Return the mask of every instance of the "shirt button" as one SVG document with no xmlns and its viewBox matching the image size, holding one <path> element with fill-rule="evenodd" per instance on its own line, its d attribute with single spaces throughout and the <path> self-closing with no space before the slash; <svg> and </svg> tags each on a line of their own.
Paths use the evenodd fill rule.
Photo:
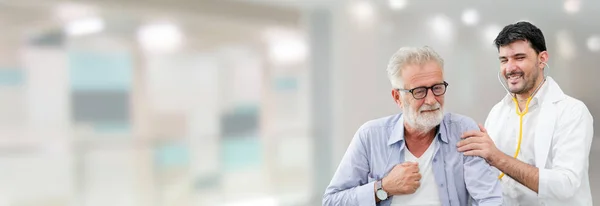
<svg viewBox="0 0 600 206">
<path fill-rule="evenodd" d="M 437 162 L 437 159 L 435 158 L 434 157 L 433 162 Z"/>
<path fill-rule="evenodd" d="M 440 184 L 440 187 L 444 187 L 444 184 Z"/>
</svg>

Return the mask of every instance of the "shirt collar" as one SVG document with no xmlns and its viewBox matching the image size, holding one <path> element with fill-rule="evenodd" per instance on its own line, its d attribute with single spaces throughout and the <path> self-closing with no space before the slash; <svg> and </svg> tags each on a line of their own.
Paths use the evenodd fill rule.
<svg viewBox="0 0 600 206">
<path fill-rule="evenodd" d="M 398 119 L 394 124 L 394 128 L 393 128 L 389 138 L 388 139 L 388 145 L 391 145 L 400 141 L 404 141 L 404 114 L 400 114 L 400 116 Z M 444 123 L 446 119 L 446 115 L 445 114 L 441 124 L 436 128 L 437 132 L 435 137 L 439 139 L 444 143 L 448 143 L 448 138 L 444 135 L 441 134 L 446 134 L 446 124 Z"/>
</svg>

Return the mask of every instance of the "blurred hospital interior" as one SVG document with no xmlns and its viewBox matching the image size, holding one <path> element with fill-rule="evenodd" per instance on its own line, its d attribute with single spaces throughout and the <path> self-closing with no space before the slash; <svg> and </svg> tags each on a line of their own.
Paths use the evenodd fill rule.
<svg viewBox="0 0 600 206">
<path fill-rule="evenodd" d="M 0 0 L 0 206 L 190 206 L 195 205 L 256 206 L 304 206 L 321 205 L 322 195 L 356 130 L 366 121 L 400 112 L 392 100 L 386 70 L 388 60 L 397 49 L 404 46 L 431 46 L 445 59 L 445 79 L 449 84 L 444 111 L 468 115 L 483 124 L 490 108 L 506 94 L 498 80 L 499 62 L 493 40 L 504 25 L 521 21 L 530 21 L 544 32 L 550 58 L 546 74 L 553 77 L 567 94 L 583 101 L 596 119 L 600 118 L 600 68 L 600 1 L 590 0 L 503 1 L 483 0 L 296 0 Z M 595 201 L 600 202 L 600 125 L 597 120 L 594 124 L 596 135 L 590 157 L 590 180 Z"/>
</svg>

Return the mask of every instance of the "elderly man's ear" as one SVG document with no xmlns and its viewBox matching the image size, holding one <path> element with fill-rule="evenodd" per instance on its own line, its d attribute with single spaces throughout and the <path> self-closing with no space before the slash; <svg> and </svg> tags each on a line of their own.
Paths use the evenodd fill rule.
<svg viewBox="0 0 600 206">
<path fill-rule="evenodd" d="M 401 98 L 400 93 L 398 90 L 392 89 L 392 90 L 391 94 L 394 100 L 398 107 L 402 108 L 402 102 Z"/>
</svg>

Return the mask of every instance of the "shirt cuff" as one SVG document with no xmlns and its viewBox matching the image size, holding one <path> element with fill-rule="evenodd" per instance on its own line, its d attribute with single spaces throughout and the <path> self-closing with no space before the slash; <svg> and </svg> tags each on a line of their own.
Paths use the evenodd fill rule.
<svg viewBox="0 0 600 206">
<path fill-rule="evenodd" d="M 541 203 L 545 198 L 549 197 L 548 184 L 544 184 L 550 182 L 550 171 L 540 168 L 538 172 L 539 177 L 538 186 L 538 197 L 540 200 Z"/>
<path fill-rule="evenodd" d="M 374 183 L 376 182 L 371 182 L 364 185 L 357 187 L 356 190 L 357 198 L 360 206 L 376 206 L 376 203 L 374 189 Z"/>
</svg>

